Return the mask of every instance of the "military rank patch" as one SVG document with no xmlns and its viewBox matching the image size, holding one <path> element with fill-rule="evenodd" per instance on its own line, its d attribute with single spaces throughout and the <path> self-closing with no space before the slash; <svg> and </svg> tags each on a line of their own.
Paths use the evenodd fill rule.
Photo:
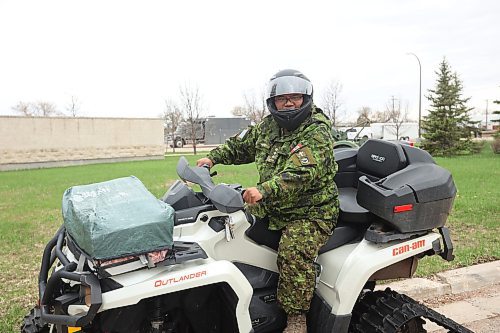
<svg viewBox="0 0 500 333">
<path fill-rule="evenodd" d="M 303 147 L 304 146 L 300 143 L 298 144 L 294 147 L 291 148 L 291 153 L 293 154 L 297 151 Z"/>
<path fill-rule="evenodd" d="M 317 163 L 312 154 L 311 150 L 307 147 L 303 147 L 298 149 L 292 156 L 292 160 L 295 165 L 298 166 L 316 165 Z"/>
</svg>

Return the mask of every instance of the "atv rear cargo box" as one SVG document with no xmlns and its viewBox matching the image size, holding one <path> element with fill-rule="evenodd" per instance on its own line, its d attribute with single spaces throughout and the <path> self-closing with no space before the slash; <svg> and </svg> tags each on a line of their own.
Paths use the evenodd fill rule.
<svg viewBox="0 0 500 333">
<path fill-rule="evenodd" d="M 429 153 L 421 149 L 399 142 L 374 139 L 369 139 L 358 149 L 336 149 L 335 156 L 338 166 L 338 171 L 334 180 L 339 188 L 340 208 L 339 222 L 350 224 L 359 224 L 379 221 L 402 233 L 411 233 L 443 227 L 451 210 L 456 191 L 452 176 L 447 170 L 437 165 Z"/>
<path fill-rule="evenodd" d="M 444 226 L 450 212 L 456 192 L 456 188 L 451 175 L 447 170 L 435 164 L 429 154 L 429 161 L 425 161 L 426 152 L 417 148 L 402 146 L 407 160 L 404 167 L 400 170 L 378 180 L 371 179 L 366 176 L 361 176 L 358 181 L 357 200 L 360 205 L 387 222 L 402 233 L 428 230 Z M 412 157 L 417 160 L 412 162 Z"/>
<path fill-rule="evenodd" d="M 173 243 L 174 209 L 170 206 L 154 197 L 136 177 L 132 176 L 93 184 L 72 187 L 66 190 L 63 196 L 62 205 L 64 224 L 68 233 L 77 245 L 91 258 L 97 260 L 106 260 L 118 258 L 130 255 L 142 254 L 171 248 Z"/>
</svg>

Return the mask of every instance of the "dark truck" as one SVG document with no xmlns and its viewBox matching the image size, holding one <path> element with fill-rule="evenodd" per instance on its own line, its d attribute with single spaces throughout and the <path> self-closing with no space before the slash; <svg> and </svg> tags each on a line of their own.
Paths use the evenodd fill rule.
<svg viewBox="0 0 500 333">
<path fill-rule="evenodd" d="M 251 123 L 250 119 L 242 117 L 221 118 L 217 117 L 208 117 L 206 118 L 201 118 L 195 121 L 196 131 L 195 130 L 196 143 L 201 143 L 209 145 L 222 144 L 230 137 L 238 133 L 249 126 Z M 191 124 L 188 122 L 182 122 L 174 133 L 173 146 L 177 148 L 181 148 L 186 144 L 192 144 L 193 142 Z"/>
</svg>

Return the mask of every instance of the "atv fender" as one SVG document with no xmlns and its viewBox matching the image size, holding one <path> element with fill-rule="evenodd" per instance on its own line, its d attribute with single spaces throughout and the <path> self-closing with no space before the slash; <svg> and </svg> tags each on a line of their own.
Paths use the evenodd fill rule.
<svg viewBox="0 0 500 333">
<path fill-rule="evenodd" d="M 351 314 L 354 306 L 365 284 L 374 273 L 385 267 L 430 250 L 434 252 L 433 243 L 442 237 L 436 232 L 432 232 L 423 236 L 404 241 L 394 241 L 387 243 L 377 244 L 363 239 L 360 243 L 349 244 L 322 254 L 318 258 L 317 262 L 322 266 L 322 270 L 317 290 L 320 295 L 332 308 L 331 313 L 338 316 Z"/>
<path fill-rule="evenodd" d="M 125 274 L 111 277 L 117 282 L 124 286 L 116 290 L 110 291 L 102 294 L 102 305 L 99 312 L 119 307 L 136 304 L 143 299 L 202 286 L 224 282 L 230 286 L 238 297 L 238 302 L 236 306 L 236 315 L 240 332 L 250 332 L 252 328 L 249 311 L 249 307 L 253 291 L 249 282 L 237 267 L 230 262 L 225 260 L 217 261 L 210 259 L 199 260 L 197 265 L 192 261 L 177 265 L 137 271 L 133 274 Z"/>
</svg>

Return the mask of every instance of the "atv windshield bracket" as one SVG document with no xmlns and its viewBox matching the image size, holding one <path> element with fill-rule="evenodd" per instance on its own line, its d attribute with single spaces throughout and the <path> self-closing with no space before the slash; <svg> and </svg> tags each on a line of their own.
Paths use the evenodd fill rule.
<svg viewBox="0 0 500 333">
<path fill-rule="evenodd" d="M 442 253 L 440 253 L 440 256 L 445 260 L 450 261 L 454 260 L 453 250 L 453 246 L 449 230 L 447 227 L 440 227 L 442 228 L 438 228 L 440 234 L 441 234 L 443 241 L 444 249 Z"/>
</svg>

